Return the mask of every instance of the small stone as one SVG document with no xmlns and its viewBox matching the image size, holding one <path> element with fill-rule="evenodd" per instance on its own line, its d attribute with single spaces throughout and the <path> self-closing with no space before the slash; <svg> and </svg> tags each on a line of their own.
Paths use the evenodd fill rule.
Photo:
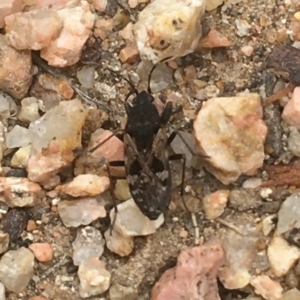
<svg viewBox="0 0 300 300">
<path fill-rule="evenodd" d="M 62 22 L 63 26 L 57 38 L 51 41 L 49 45 L 41 50 L 41 57 L 48 61 L 49 65 L 57 67 L 64 67 L 72 65 L 79 61 L 82 49 L 89 36 L 95 20 L 95 14 L 90 4 L 86 1 L 83 0 L 79 2 L 70 2 L 67 4 L 63 5 L 61 9 L 57 10 L 58 15 Z"/>
<path fill-rule="evenodd" d="M 216 243 L 214 244 L 207 244 L 182 251 L 179 256 L 177 262 L 177 266 L 167 270 L 155 284 L 151 293 L 151 300 L 182 299 L 219 299 L 217 280 L 217 273 L 222 261 L 224 254 L 221 244 Z"/>
<path fill-rule="evenodd" d="M 114 20 L 112 19 L 106 19 L 98 18 L 95 23 L 95 27 L 96 27 L 94 31 L 94 35 L 96 38 L 99 37 L 103 40 L 105 40 L 112 32 L 114 25 Z"/>
<path fill-rule="evenodd" d="M 58 206 L 58 212 L 63 222 L 66 227 L 77 227 L 81 225 L 87 225 L 96 220 L 100 218 L 104 218 L 106 215 L 106 211 L 104 207 L 97 200 L 93 198 L 85 198 L 87 199 L 59 201 Z"/>
<path fill-rule="evenodd" d="M 272 216 L 268 216 L 264 218 L 262 222 L 263 228 L 262 227 L 263 233 L 266 236 L 268 236 L 273 229 L 274 229 L 275 225 L 273 219 L 274 221 L 274 215 L 270 215 Z"/>
<path fill-rule="evenodd" d="M 1 229 L 0 231 L 0 254 L 5 253 L 7 251 L 9 244 L 9 234 L 4 232 Z M 1 296 L 0 298 L 1 300 Z"/>
<path fill-rule="evenodd" d="M 12 207 L 16 207 L 33 206 L 39 203 L 41 199 L 40 198 L 41 187 L 37 183 L 31 182 L 26 178 L 10 177 L 0 177 L 0 195 L 1 201 L 4 201 L 8 206 Z"/>
<path fill-rule="evenodd" d="M 43 296 L 34 296 L 28 299 L 31 300 L 47 300 L 49 299 Z"/>
<path fill-rule="evenodd" d="M 7 0 L 9 1 L 4 1 L 1 3 L 0 10 L 0 28 L 3 28 L 5 24 L 4 20 L 6 16 L 8 16 L 14 13 L 22 11 L 24 4 L 23 0 Z M 1 297 L 0 299 L 2 300 Z"/>
<path fill-rule="evenodd" d="M 192 52 L 197 48 L 202 32 L 201 20 L 204 14 L 206 4 L 206 0 L 187 1 L 181 2 L 174 0 L 156 0 L 152 2 L 139 14 L 138 19 L 134 26 L 134 31 L 139 51 L 142 59 L 150 61 L 155 64 L 164 59 L 173 59 L 184 56 Z"/>
<path fill-rule="evenodd" d="M 211 220 L 215 219 L 222 215 L 226 206 L 228 199 L 229 194 L 230 190 L 219 190 L 215 192 L 208 195 L 203 198 L 203 205 L 205 212 L 207 218 Z"/>
<path fill-rule="evenodd" d="M 40 118 L 30 124 L 29 129 L 29 135 L 33 146 L 37 151 L 30 158 L 28 162 L 28 178 L 36 182 L 44 181 L 57 174 L 61 168 L 68 166 L 71 164 L 75 157 L 74 150 L 81 147 L 81 133 L 87 113 L 87 112 L 80 100 L 76 99 L 68 101 L 62 101 L 56 106 L 49 110 Z"/>
<path fill-rule="evenodd" d="M 110 287 L 109 292 L 110 300 L 134 300 L 138 299 L 138 294 L 132 287 L 128 287 L 118 284 L 114 284 Z"/>
<path fill-rule="evenodd" d="M 193 135 L 187 132 L 179 131 L 180 136 L 177 134 L 173 141 L 172 140 L 171 146 L 174 152 L 180 154 L 184 154 L 186 158 L 186 167 L 188 167 L 188 168 L 192 166 L 193 153 L 191 153 L 190 149 L 195 152 L 195 143 Z M 185 144 L 186 142 L 189 147 L 189 149 Z"/>
<path fill-rule="evenodd" d="M 142 236 L 152 234 L 164 223 L 164 217 L 162 213 L 157 220 L 151 221 L 144 215 L 142 213 L 139 209 L 132 198 L 118 205 L 118 211 L 116 219 L 114 226 L 114 230 L 118 231 L 121 235 L 125 237 Z M 110 213 L 110 217 L 111 221 L 115 219 L 114 218 L 115 212 L 113 208 Z"/>
<path fill-rule="evenodd" d="M 92 4 L 96 10 L 100 11 L 101 12 L 105 12 L 107 5 L 108 0 L 92 0 Z"/>
<path fill-rule="evenodd" d="M 246 180 L 245 180 L 242 185 L 242 188 L 247 189 L 255 189 L 261 185 L 263 181 L 262 182 L 262 178 L 250 178 Z"/>
<path fill-rule="evenodd" d="M 137 60 L 139 57 L 139 51 L 136 45 L 137 44 L 132 44 L 127 46 L 120 51 L 120 53 L 119 57 L 121 62 L 123 63 L 127 63 L 132 64 L 137 61 Z"/>
<path fill-rule="evenodd" d="M 18 119 L 23 122 L 29 123 L 36 120 L 40 117 L 39 113 L 40 105 L 40 101 L 34 97 L 30 97 L 28 98 L 24 98 L 21 102 L 21 110 L 18 116 Z"/>
<path fill-rule="evenodd" d="M 89 88 L 93 88 L 94 84 L 95 74 L 95 67 L 91 67 L 83 66 L 81 69 L 77 70 L 77 77 L 83 87 Z"/>
<path fill-rule="evenodd" d="M 8 213 L 3 216 L 2 223 L 3 230 L 4 232 L 9 234 L 9 240 L 12 242 L 16 241 L 21 235 L 25 229 L 28 221 L 28 217 L 26 212 L 24 210 L 16 209 L 11 209 Z"/>
<path fill-rule="evenodd" d="M 54 40 L 59 34 L 62 28 L 62 21 L 57 12 L 50 10 L 45 10 L 37 9 L 13 14 L 5 18 L 6 28 L 6 38 L 13 47 L 19 50 L 29 49 L 36 50 L 40 50 L 48 46 L 52 40 Z"/>
<path fill-rule="evenodd" d="M 33 243 L 29 245 L 29 249 L 33 252 L 36 259 L 40 262 L 47 262 L 52 260 L 53 255 L 53 251 L 52 246 L 48 243 Z"/>
<path fill-rule="evenodd" d="M 55 175 L 46 180 L 41 182 L 42 187 L 47 190 L 51 190 L 55 188 L 55 187 L 59 185 L 60 181 L 60 177 L 57 175 Z M 53 192 L 55 192 L 54 190 Z"/>
<path fill-rule="evenodd" d="M 4 285 L 0 282 L 0 300 L 6 300 L 5 293 L 5 289 Z"/>
<path fill-rule="evenodd" d="M 82 197 L 95 196 L 100 194 L 107 190 L 110 184 L 109 178 L 105 176 L 99 176 L 91 174 L 84 174 L 76 176 L 71 182 L 70 182 L 63 185 L 59 185 L 56 189 L 58 191 L 65 194 L 69 195 L 73 197 Z"/>
<path fill-rule="evenodd" d="M 293 127 L 291 127 L 290 130 L 290 134 L 288 138 L 288 148 L 295 156 L 300 157 L 300 134 L 297 128 Z"/>
<path fill-rule="evenodd" d="M 255 288 L 255 293 L 262 296 L 264 299 L 269 300 L 282 300 L 282 295 L 283 289 L 279 283 L 273 280 L 268 276 L 264 275 L 260 275 L 262 276 L 254 276 L 251 280 L 250 284 Z"/>
<path fill-rule="evenodd" d="M 215 9 L 219 6 L 223 4 L 224 0 L 210 0 L 209 2 L 208 0 L 206 7 L 206 11 L 211 11 Z"/>
<path fill-rule="evenodd" d="M 36 224 L 34 220 L 29 220 L 27 224 L 27 228 L 26 228 L 28 232 L 35 230 L 37 228 Z"/>
<path fill-rule="evenodd" d="M 6 144 L 7 148 L 16 148 L 23 147 L 27 146 L 30 142 L 30 139 L 28 134 L 28 130 L 27 128 L 17 125 L 7 134 L 6 139 Z"/>
<path fill-rule="evenodd" d="M 8 290 L 15 293 L 19 293 L 25 290 L 29 282 L 33 275 L 34 260 L 34 256 L 32 252 L 28 249 L 22 247 L 16 250 L 11 250 L 5 253 L 2 257 L 0 261 L 0 280 Z"/>
<path fill-rule="evenodd" d="M 246 20 L 236 19 L 235 22 L 237 29 L 237 35 L 241 37 L 246 36 L 250 34 L 251 26 Z"/>
<path fill-rule="evenodd" d="M 264 143 L 267 132 L 267 128 L 262 118 L 262 108 L 259 94 L 243 93 L 233 97 L 224 97 L 210 99 L 204 103 L 194 123 L 194 131 L 197 147 L 200 154 L 209 158 L 205 159 L 205 168 L 224 184 L 228 184 L 236 181 L 241 174 L 254 175 L 258 168 L 262 166 L 264 159 Z"/>
<path fill-rule="evenodd" d="M 134 247 L 134 242 L 132 237 L 124 237 L 114 229 L 111 231 L 109 228 L 105 233 L 104 235 L 106 240 L 106 245 L 109 250 L 121 256 L 121 257 L 128 256 L 132 251 Z"/>
<path fill-rule="evenodd" d="M 284 293 L 280 299 L 281 300 L 300 300 L 300 291 L 298 289 L 294 288 L 295 289 L 292 289 Z"/>
<path fill-rule="evenodd" d="M 119 31 L 119 35 L 126 41 L 130 42 L 131 44 L 134 40 L 133 29 L 133 23 L 131 22 L 129 22 L 123 29 Z"/>
<path fill-rule="evenodd" d="M 0 34 L 0 90 L 6 92 L 17 99 L 23 99 L 27 93 L 29 88 L 31 84 L 32 77 L 32 73 L 31 69 L 32 67 L 31 54 L 28 50 L 19 51 L 10 46 L 6 45 L 6 41 L 4 36 Z"/>
<path fill-rule="evenodd" d="M 294 193 L 285 200 L 282 204 L 280 209 L 278 213 L 278 217 L 277 230 L 278 234 L 282 234 L 294 228 L 300 228 L 300 211 L 299 207 L 300 201 L 300 196 L 298 193 Z"/>
<path fill-rule="evenodd" d="M 230 207 L 232 207 L 237 210 L 240 211 L 246 211 L 260 207 L 262 205 L 262 201 L 259 195 L 255 190 L 251 189 L 232 189 L 230 193 L 229 200 Z"/>
<path fill-rule="evenodd" d="M 248 57 L 249 57 L 253 54 L 254 50 L 254 48 L 252 46 L 248 45 L 241 47 L 241 49 L 242 53 L 246 55 Z"/>
<path fill-rule="evenodd" d="M 82 298 L 87 298 L 104 293 L 105 291 L 109 289 L 110 283 L 111 274 L 105 269 L 105 264 L 96 257 L 91 257 L 80 264 L 78 272 L 78 276 L 80 281 L 79 293 Z"/>
<path fill-rule="evenodd" d="M 93 227 L 87 226 L 87 227 L 79 229 L 75 240 L 72 244 L 73 250 L 73 262 L 75 266 L 78 266 L 87 259 L 94 257 L 101 257 L 104 250 L 105 241 L 102 236 L 101 232 Z"/>
<path fill-rule="evenodd" d="M 284 108 L 282 115 L 282 117 L 288 124 L 297 128 L 298 129 L 300 129 L 300 87 L 296 87 L 294 90 L 291 98 Z"/>
<path fill-rule="evenodd" d="M 295 246 L 290 246 L 284 239 L 279 236 L 275 236 L 271 241 L 268 247 L 267 253 L 271 268 L 274 274 L 279 277 L 286 275 L 300 257 L 300 249 Z"/>
<path fill-rule="evenodd" d="M 214 48 L 225 47 L 229 47 L 233 45 L 231 41 L 225 36 L 221 33 L 214 29 L 212 29 L 205 37 L 201 39 L 199 43 L 199 47 L 206 48 Z"/>
<path fill-rule="evenodd" d="M 11 160 L 11 167 L 22 168 L 27 168 L 28 163 L 31 153 L 32 146 L 30 145 L 23 147 L 16 151 Z"/>
<path fill-rule="evenodd" d="M 125 180 L 117 180 L 116 185 L 115 183 L 115 188 L 114 193 L 117 199 L 124 201 L 129 199 L 131 198 L 131 194 L 129 188 L 128 182 L 125 178 Z"/>
</svg>

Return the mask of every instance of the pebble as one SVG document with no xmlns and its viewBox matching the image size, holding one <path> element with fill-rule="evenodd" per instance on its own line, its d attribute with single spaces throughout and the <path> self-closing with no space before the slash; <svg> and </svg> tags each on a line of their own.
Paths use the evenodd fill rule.
<svg viewBox="0 0 300 300">
<path fill-rule="evenodd" d="M 18 126 L 20 125 L 15 125 L 11 131 L 7 134 L 6 139 L 6 145 L 8 149 L 15 148 L 24 147 L 28 145 L 30 143 L 30 139 L 28 133 L 28 129 L 24 127 Z"/>
<path fill-rule="evenodd" d="M 31 231 L 35 230 L 37 227 L 37 226 L 34 220 L 29 220 L 27 224 L 26 230 L 30 232 Z"/>
<path fill-rule="evenodd" d="M 57 175 L 55 175 L 46 180 L 41 182 L 40 184 L 41 184 L 44 189 L 51 191 L 51 190 L 57 194 L 59 194 L 55 191 L 53 191 L 54 188 L 59 185 L 60 181 L 60 177 Z"/>
<path fill-rule="evenodd" d="M 288 150 L 290 150 L 295 156 L 300 157 L 300 134 L 297 128 L 293 127 L 290 128 L 290 133 L 288 139 Z"/>
<path fill-rule="evenodd" d="M 217 243 L 212 244 L 206 244 L 184 250 L 179 254 L 177 261 L 177 266 L 164 272 L 159 281 L 155 283 L 151 293 L 151 300 L 180 299 L 205 299 L 208 294 L 210 299 L 219 299 L 218 288 L 216 279 L 218 271 L 224 257 L 224 253 L 221 244 Z"/>
<path fill-rule="evenodd" d="M 0 254 L 5 253 L 7 251 L 9 244 L 9 234 L 4 232 L 1 229 L 0 231 Z"/>
<path fill-rule="evenodd" d="M 254 48 L 253 47 L 249 45 L 246 45 L 242 47 L 241 48 L 242 53 L 246 55 L 248 57 L 252 56 L 253 52 L 254 52 Z"/>
<path fill-rule="evenodd" d="M 6 34 L 6 38 L 13 47 L 19 50 L 29 49 L 34 50 L 40 50 L 48 46 L 59 34 L 62 29 L 63 25 L 62 21 L 58 13 L 52 10 L 43 10 L 37 9 L 35 10 L 21 12 L 13 14 L 5 18 L 6 28 L 5 26 Z"/>
<path fill-rule="evenodd" d="M 285 106 L 282 114 L 282 118 L 290 125 L 297 128 L 298 129 L 300 129 L 300 87 L 296 87 L 294 90 L 291 98 Z"/>
<path fill-rule="evenodd" d="M 81 263 L 78 270 L 78 275 L 80 282 L 79 293 L 82 298 L 87 298 L 104 293 L 105 291 L 109 289 L 110 284 L 111 274 L 105 268 L 105 264 L 96 257 L 91 257 Z"/>
<path fill-rule="evenodd" d="M 207 1 L 206 7 L 206 11 L 211 11 L 215 9 L 219 6 L 223 4 L 224 0 L 209 0 L 211 1 Z"/>
<path fill-rule="evenodd" d="M 137 44 L 131 44 L 123 48 L 120 52 L 119 57 L 121 62 L 124 63 L 132 64 L 136 62 L 139 57 L 139 51 L 136 45 Z"/>
<path fill-rule="evenodd" d="M 21 102 L 21 109 L 18 115 L 18 119 L 23 122 L 28 123 L 29 123 L 36 120 L 40 117 L 39 111 L 40 107 L 40 100 L 39 100 L 34 97 L 27 97 L 29 98 L 24 98 Z"/>
<path fill-rule="evenodd" d="M 86 199 L 74 200 L 66 200 L 58 202 L 58 211 L 59 215 L 63 222 L 66 227 L 77 227 L 81 225 L 88 225 L 92 222 L 100 218 L 104 218 L 106 215 L 106 211 L 103 205 L 100 204 L 96 199 L 92 198 L 84 198 Z"/>
<path fill-rule="evenodd" d="M 4 36 L 0 34 L 0 90 L 9 94 L 17 99 L 23 99 L 27 93 L 29 88 L 31 84 L 32 76 L 32 66 L 31 55 L 30 51 L 26 50 L 22 51 L 18 51 L 12 47 L 7 44 Z M 9 76 L 6 75 L 9 74 Z"/>
<path fill-rule="evenodd" d="M 27 226 L 28 218 L 27 212 L 21 209 L 11 209 L 10 211 L 3 216 L 2 223 L 3 231 L 9 234 L 9 238 L 11 242 L 13 242 L 17 240 L 21 235 Z"/>
<path fill-rule="evenodd" d="M 211 220 L 215 219 L 222 215 L 226 206 L 228 199 L 228 198 L 230 191 L 228 190 L 219 190 L 215 192 L 208 195 L 203 198 L 203 207 L 207 218 Z"/>
<path fill-rule="evenodd" d="M 95 196 L 100 194 L 107 190 L 110 184 L 109 178 L 105 176 L 99 176 L 91 174 L 84 174 L 76 176 L 71 182 L 70 182 L 63 185 L 59 185 L 56 189 L 58 191 L 65 194 L 69 195 L 73 197 L 82 197 Z"/>
<path fill-rule="evenodd" d="M 243 93 L 233 97 L 224 97 L 210 99 L 204 103 L 194 123 L 194 132 L 199 153 L 204 156 L 209 156 L 206 160 L 205 168 L 224 184 L 229 184 L 235 182 L 241 174 L 254 175 L 258 168 L 262 166 L 264 159 L 264 143 L 267 132 L 267 128 L 262 118 L 262 108 L 259 94 Z"/>
<path fill-rule="evenodd" d="M 72 244 L 73 250 L 73 262 L 75 266 L 78 266 L 87 259 L 94 257 L 100 257 L 104 250 L 105 241 L 102 236 L 101 232 L 93 227 L 87 226 L 88 227 L 78 229 L 76 239 Z"/>
<path fill-rule="evenodd" d="M 0 282 L 0 300 L 6 300 L 5 293 L 5 289 L 4 285 Z"/>
<path fill-rule="evenodd" d="M 246 20 L 236 19 L 235 22 L 237 29 L 237 35 L 241 37 L 246 36 L 248 36 L 250 34 L 251 26 Z"/>
<path fill-rule="evenodd" d="M 94 87 L 95 71 L 95 67 L 93 67 L 83 66 L 81 69 L 77 70 L 77 77 L 81 85 L 86 88 L 92 88 Z"/>
<path fill-rule="evenodd" d="M 129 188 L 128 182 L 125 178 L 125 180 L 120 179 L 119 181 L 118 179 L 115 185 L 115 188 L 114 193 L 117 199 L 124 201 L 129 199 L 131 198 L 131 194 Z"/>
<path fill-rule="evenodd" d="M 96 10 L 100 11 L 101 12 L 105 12 L 107 5 L 108 0 L 92 0 L 92 4 Z"/>
<path fill-rule="evenodd" d="M 186 158 L 186 167 L 188 167 L 188 168 L 192 166 L 193 153 L 191 153 L 191 152 L 182 140 L 178 134 L 177 134 L 173 141 L 170 143 L 171 147 L 174 152 L 180 154 L 184 154 Z M 187 132 L 179 131 L 179 133 L 190 148 L 193 151 L 195 151 L 195 143 L 193 135 Z"/>
<path fill-rule="evenodd" d="M 134 300 L 138 299 L 138 295 L 136 291 L 131 287 L 127 287 L 120 284 L 114 284 L 110 287 L 109 292 L 110 300 Z"/>
<path fill-rule="evenodd" d="M 41 188 L 37 183 L 32 182 L 26 178 L 10 177 L 0 177 L 0 193 L 1 201 L 5 202 L 8 206 L 12 207 L 16 207 L 33 206 L 41 202 L 40 198 Z"/>
<path fill-rule="evenodd" d="M 63 25 L 62 29 L 61 29 L 57 38 L 51 41 L 49 45 L 41 50 L 41 57 L 47 61 L 49 65 L 57 67 L 64 67 L 73 65 L 79 61 L 82 49 L 91 32 L 95 19 L 95 14 L 93 9 L 87 1 L 83 0 L 79 2 L 70 2 L 67 4 L 63 5 L 61 9 L 56 10 Z"/>
<path fill-rule="evenodd" d="M 212 29 L 205 37 L 201 39 L 199 43 L 199 47 L 204 48 L 212 48 L 225 47 L 229 47 L 233 45 L 233 43 L 225 36 L 216 30 L 214 29 Z"/>
<path fill-rule="evenodd" d="M 272 280 L 269 276 L 263 275 L 259 276 L 254 276 L 251 280 L 250 284 L 255 288 L 255 293 L 262 296 L 264 299 L 269 300 L 282 300 L 282 295 L 283 289 L 280 284 L 279 282 Z"/>
<path fill-rule="evenodd" d="M 110 229 L 108 229 L 104 234 L 106 242 L 106 245 L 109 250 L 121 256 L 121 257 L 128 256 L 132 251 L 134 247 L 134 241 L 132 237 L 125 237 L 123 236 L 115 230 L 113 228 L 112 233 Z"/>
<path fill-rule="evenodd" d="M 11 250 L 5 253 L 2 257 L 0 261 L 0 280 L 8 290 L 15 293 L 19 293 L 25 290 L 29 282 L 33 275 L 34 260 L 34 256 L 32 252 L 26 248 L 22 247 L 16 250 Z"/>
<path fill-rule="evenodd" d="M 36 259 L 40 262 L 47 262 L 52 260 L 53 256 L 53 251 L 52 246 L 48 243 L 33 243 L 29 245 L 29 249 L 33 252 Z"/>
<path fill-rule="evenodd" d="M 33 147 L 38 151 L 30 157 L 28 164 L 28 178 L 33 181 L 38 182 L 44 181 L 55 175 L 64 167 L 69 166 L 75 157 L 73 150 L 81 147 L 81 131 L 87 115 L 87 111 L 79 99 L 73 99 L 75 100 L 62 101 L 56 106 L 49 110 L 40 118 L 35 121 L 30 123 L 29 130 L 30 137 Z M 61 124 L 65 124 L 62 128 Z"/>
<path fill-rule="evenodd" d="M 267 254 L 271 267 L 271 269 L 276 276 L 279 277 L 286 275 L 300 257 L 300 249 L 295 246 L 290 246 L 285 239 L 279 236 L 275 236 L 271 241 L 268 246 Z"/>
<path fill-rule="evenodd" d="M 25 168 L 27 169 L 28 162 L 31 154 L 32 145 L 27 145 L 29 146 L 22 147 L 16 151 L 12 158 L 10 163 L 11 167 Z"/>
<path fill-rule="evenodd" d="M 202 31 L 201 21 L 204 13 L 207 0 L 200 0 L 181 2 L 174 0 L 156 0 L 146 6 L 143 11 L 139 13 L 138 20 L 134 26 L 134 31 L 139 51 L 142 59 L 150 61 L 155 64 L 164 59 L 169 58 L 173 59 L 184 56 L 192 52 L 197 48 Z"/>
<path fill-rule="evenodd" d="M 300 228 L 300 195 L 297 193 L 295 193 L 290 196 L 285 199 L 285 200 L 282 204 L 278 213 L 278 217 L 277 230 L 278 234 L 282 234 L 294 228 Z"/>
<path fill-rule="evenodd" d="M 10 16 L 9 15 L 23 10 L 24 4 L 23 0 L 10 0 L 2 3 L 1 2 L 0 13 L 0 28 L 3 28 L 5 24 L 4 20 L 6 16 Z"/>
<path fill-rule="evenodd" d="M 292 289 L 284 293 L 280 299 L 281 300 L 300 300 L 300 291 L 298 289 L 294 288 L 295 289 Z"/>
<path fill-rule="evenodd" d="M 28 299 L 31 300 L 47 300 L 49 299 L 43 296 L 34 296 Z"/>
<path fill-rule="evenodd" d="M 143 236 L 152 234 L 164 223 L 164 217 L 162 213 L 157 220 L 151 221 L 144 215 L 142 213 L 139 209 L 135 203 L 133 199 L 131 199 L 121 203 L 117 205 L 118 211 L 116 221 L 114 225 L 114 230 L 118 231 L 122 236 L 126 237 Z M 111 223 L 114 219 L 115 212 L 113 208 L 110 212 Z"/>
</svg>

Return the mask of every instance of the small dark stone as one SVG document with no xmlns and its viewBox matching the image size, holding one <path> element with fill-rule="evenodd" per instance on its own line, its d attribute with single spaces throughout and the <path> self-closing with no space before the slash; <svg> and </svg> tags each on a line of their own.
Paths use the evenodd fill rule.
<svg viewBox="0 0 300 300">
<path fill-rule="evenodd" d="M 67 262 L 66 267 L 66 269 L 67 273 L 72 274 L 77 272 L 78 268 L 78 266 L 75 266 L 73 263 L 72 258 L 71 260 Z"/>
<path fill-rule="evenodd" d="M 25 229 L 27 225 L 28 220 L 28 216 L 26 212 L 26 211 L 19 209 L 12 209 L 3 217 L 2 221 L 3 231 L 9 234 L 10 240 L 11 242 L 17 240 Z"/>
<path fill-rule="evenodd" d="M 27 178 L 27 170 L 25 169 L 19 168 L 15 168 L 10 170 L 6 173 L 6 177 L 22 177 Z"/>
</svg>

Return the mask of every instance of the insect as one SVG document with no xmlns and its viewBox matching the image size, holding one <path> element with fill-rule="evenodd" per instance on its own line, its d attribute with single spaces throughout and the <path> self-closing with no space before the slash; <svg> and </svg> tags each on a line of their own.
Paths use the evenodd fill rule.
<svg viewBox="0 0 300 300">
<path fill-rule="evenodd" d="M 130 81 L 124 78 L 130 85 L 133 90 L 126 96 L 125 105 L 125 109 L 127 116 L 127 122 L 123 134 L 124 147 L 125 157 L 125 161 L 115 161 L 109 162 L 109 166 L 124 166 L 129 187 L 133 200 L 139 208 L 141 212 L 151 220 L 156 220 L 167 208 L 170 202 L 172 182 L 170 164 L 170 160 L 181 160 L 183 165 L 182 170 L 182 174 L 181 195 L 183 195 L 183 186 L 185 170 L 185 156 L 182 154 L 176 154 L 169 156 L 167 150 L 168 146 L 176 136 L 177 132 L 175 130 L 168 138 L 167 131 L 167 124 L 173 114 L 177 113 L 182 107 L 174 110 L 171 102 L 167 103 L 161 115 L 155 105 L 150 86 L 151 76 L 156 66 L 154 66 L 149 73 L 147 91 L 145 90 L 139 93 Z M 115 134 L 113 134 L 89 151 L 92 152 Z M 131 104 L 127 100 L 132 93 L 136 94 Z M 117 212 L 116 204 L 115 211 Z"/>
</svg>

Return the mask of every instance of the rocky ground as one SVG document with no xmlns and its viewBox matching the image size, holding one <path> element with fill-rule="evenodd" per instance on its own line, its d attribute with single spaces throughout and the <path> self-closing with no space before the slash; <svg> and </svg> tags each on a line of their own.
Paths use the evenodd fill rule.
<svg viewBox="0 0 300 300">
<path fill-rule="evenodd" d="M 190 17 L 191 36 L 186 34 L 183 10 L 179 7 L 173 17 L 182 20 L 180 41 L 175 41 L 172 31 L 154 32 L 151 38 L 156 52 L 151 52 L 143 39 L 137 32 L 148 22 L 145 16 L 139 18 L 139 14 L 149 3 L 143 0 L 116 1 L 33 1 L 11 0 L 0 12 L 0 133 L 0 227 L 0 300 L 101 299 L 149 299 L 300 300 L 299 282 L 300 276 L 299 209 L 299 173 L 300 117 L 298 78 L 300 27 L 300 4 L 298 0 L 210 1 L 202 18 L 202 31 Z M 170 152 L 186 154 L 187 160 L 184 187 L 184 199 L 189 211 L 184 210 L 180 193 L 182 162 L 171 162 L 173 186 L 169 209 L 155 221 L 150 222 L 137 208 L 131 198 L 126 180 L 117 180 L 114 190 L 119 210 L 115 226 L 110 235 L 110 221 L 114 215 L 110 184 L 104 161 L 124 160 L 124 143 L 117 137 L 113 137 L 95 151 L 88 151 L 110 135 L 113 130 L 124 127 L 126 122 L 124 100 L 130 89 L 126 77 L 140 90 L 145 88 L 152 63 L 173 55 L 180 56 L 159 65 L 153 73 L 151 84 L 156 106 L 161 113 L 167 101 L 184 108 L 172 117 L 167 131 L 178 130 L 195 155 L 186 146 L 178 136 L 171 143 Z M 286 91 L 270 104 L 266 106 L 266 99 L 286 87 Z M 125 174 L 121 167 L 112 167 L 111 172 L 115 177 Z M 200 11 L 194 10 L 198 18 L 202 14 L 205 1 L 197 1 L 203 3 Z M 174 44 L 174 48 L 166 47 L 164 43 Z M 200 42 L 192 44 L 203 33 Z M 172 8 L 169 2 L 164 9 Z"/>
</svg>

